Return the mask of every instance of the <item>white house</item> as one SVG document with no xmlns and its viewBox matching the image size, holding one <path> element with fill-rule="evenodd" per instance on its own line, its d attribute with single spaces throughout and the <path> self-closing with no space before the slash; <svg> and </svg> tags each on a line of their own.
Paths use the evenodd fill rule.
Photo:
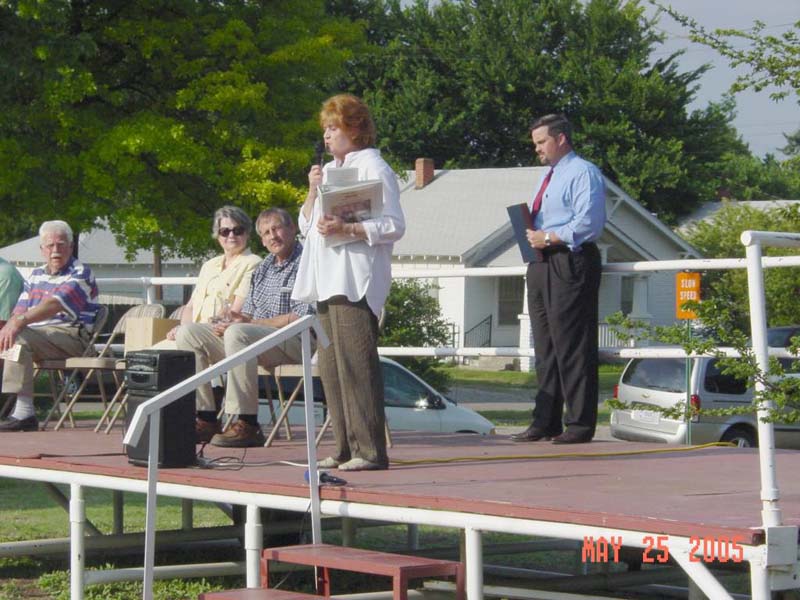
<svg viewBox="0 0 800 600">
<path fill-rule="evenodd" d="M 505 207 L 528 200 L 547 167 L 434 170 L 430 159 L 418 159 L 416 169 L 401 186 L 401 202 L 407 222 L 406 234 L 394 247 L 394 267 L 406 269 L 462 269 L 472 267 L 505 267 L 523 265 Z M 520 276 L 437 278 L 439 299 L 444 317 L 457 326 L 457 343 L 464 346 L 530 346 L 524 279 Z M 607 225 L 599 241 L 604 263 L 689 258 L 700 258 L 698 252 L 607 178 Z M 662 324 L 675 323 L 674 273 L 643 273 L 634 275 L 608 274 L 603 276 L 600 293 L 600 320 L 619 310 L 636 318 Z M 474 335 L 477 327 L 488 332 L 481 338 Z M 601 345 L 612 345 L 604 342 L 601 325 Z"/>
</svg>

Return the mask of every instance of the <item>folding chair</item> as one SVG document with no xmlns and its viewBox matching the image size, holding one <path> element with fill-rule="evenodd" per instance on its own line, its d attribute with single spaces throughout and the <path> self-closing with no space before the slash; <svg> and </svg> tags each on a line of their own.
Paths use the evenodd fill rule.
<svg viewBox="0 0 800 600">
<path fill-rule="evenodd" d="M 95 376 L 98 385 L 104 408 L 104 412 L 95 428 L 97 432 L 103 422 L 108 420 L 108 416 L 114 406 L 123 402 L 126 389 L 126 384 L 122 375 L 125 369 L 125 361 L 110 355 L 112 346 L 120 335 L 124 334 L 127 323 L 130 318 L 141 317 L 163 318 L 166 308 L 160 304 L 141 304 L 127 310 L 115 325 L 108 339 L 97 357 L 83 357 L 67 358 L 65 367 L 75 373 L 84 373 L 83 381 L 76 391 L 70 396 L 63 414 L 55 426 L 55 430 L 59 429 L 67 416 L 71 414 L 76 402 L 81 398 L 88 382 Z M 114 394 L 109 403 L 107 398 L 103 376 L 108 373 L 112 375 L 116 389 Z M 114 423 L 110 420 L 109 425 Z"/>
<path fill-rule="evenodd" d="M 40 429 L 44 430 L 52 417 L 61 410 L 60 405 L 65 399 L 70 389 L 76 385 L 77 373 L 73 372 L 66 374 L 70 370 L 65 363 L 68 359 L 45 359 L 34 363 L 34 380 L 41 371 L 46 371 L 48 374 L 53 405 L 42 424 Z M 100 305 L 98 310 L 90 339 L 82 355 L 84 358 L 98 354 L 95 345 L 105 325 L 109 315 L 109 309 L 104 305 Z M 69 414 L 70 423 L 74 427 L 74 421 L 71 414 L 64 412 L 62 419 Z"/>
</svg>

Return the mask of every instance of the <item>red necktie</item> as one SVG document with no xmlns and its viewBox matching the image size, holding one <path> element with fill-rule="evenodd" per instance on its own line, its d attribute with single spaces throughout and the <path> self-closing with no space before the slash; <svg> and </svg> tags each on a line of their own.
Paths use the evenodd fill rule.
<svg viewBox="0 0 800 600">
<path fill-rule="evenodd" d="M 552 176 L 553 172 L 553 168 L 551 168 L 546 175 L 542 184 L 534 200 L 531 217 L 534 219 L 540 210 L 544 194 L 548 186 Z"/>
</svg>

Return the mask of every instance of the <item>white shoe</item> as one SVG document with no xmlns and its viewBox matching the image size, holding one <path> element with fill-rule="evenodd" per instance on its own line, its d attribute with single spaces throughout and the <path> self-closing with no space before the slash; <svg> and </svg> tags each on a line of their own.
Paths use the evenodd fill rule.
<svg viewBox="0 0 800 600">
<path fill-rule="evenodd" d="M 351 459 L 351 460 L 339 465 L 338 468 L 341 471 L 353 471 L 376 470 L 383 470 L 388 469 L 388 465 L 384 466 L 377 463 L 372 462 L 365 459 L 356 457 Z"/>
<path fill-rule="evenodd" d="M 317 467 L 324 469 L 336 468 L 341 464 L 340 461 L 333 457 L 328 457 L 317 462 Z"/>
</svg>

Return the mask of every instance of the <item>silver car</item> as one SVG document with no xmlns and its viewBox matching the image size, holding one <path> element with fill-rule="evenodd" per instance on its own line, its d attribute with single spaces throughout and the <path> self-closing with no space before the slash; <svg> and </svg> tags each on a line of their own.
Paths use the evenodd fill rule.
<svg viewBox="0 0 800 600">
<path fill-rule="evenodd" d="M 687 429 L 691 427 L 691 444 L 699 444 L 726 441 L 747 447 L 757 446 L 757 421 L 754 413 L 719 416 L 711 416 L 702 413 L 688 420 L 666 417 L 658 410 L 686 404 L 686 358 L 645 358 L 631 360 L 624 369 L 614 396 L 632 408 L 612 411 L 610 420 L 612 437 L 624 440 L 687 444 Z M 753 391 L 746 382 L 721 372 L 717 358 L 696 358 L 691 360 L 690 401 L 695 408 L 720 409 L 745 406 L 752 402 Z M 800 448 L 800 426 L 774 423 L 776 447 L 789 448 Z"/>
</svg>

